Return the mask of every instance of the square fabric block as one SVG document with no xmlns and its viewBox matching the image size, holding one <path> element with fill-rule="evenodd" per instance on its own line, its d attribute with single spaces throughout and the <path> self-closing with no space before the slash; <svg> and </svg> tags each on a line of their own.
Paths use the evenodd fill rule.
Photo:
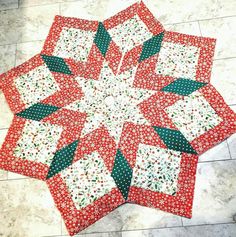
<svg viewBox="0 0 236 237">
<path fill-rule="evenodd" d="M 199 48 L 194 46 L 188 46 L 179 44 L 175 44 L 170 42 L 163 42 L 162 46 L 159 53 L 158 59 L 156 65 L 156 70 L 155 70 L 157 74 L 163 74 L 161 75 L 176 77 L 185 78 L 194 80 L 196 76 L 196 68 L 198 60 L 199 54 Z"/>
<path fill-rule="evenodd" d="M 59 140 L 62 130 L 59 126 L 46 123 L 41 123 L 37 121 L 27 121 L 22 131 L 22 134 L 16 145 L 14 152 L 14 155 L 22 159 L 40 162 L 41 163 L 50 165 L 52 159 L 56 150 L 58 140 Z"/>
<path fill-rule="evenodd" d="M 69 167 L 62 171 L 61 175 L 66 184 L 67 185 L 77 209 L 81 209 L 92 203 L 101 197 L 108 193 L 114 188 L 116 188 L 116 185 L 104 163 L 102 158 L 97 151 L 90 154 L 81 159 Z"/>
<path fill-rule="evenodd" d="M 122 52 L 126 52 L 130 50 L 136 46 L 141 44 L 153 36 L 152 32 L 150 32 L 148 28 L 143 22 L 137 14 L 136 15 L 122 23 L 108 30 L 109 33 L 114 40 L 117 44 L 122 50 Z"/>
<path fill-rule="evenodd" d="M 133 176 L 131 184 L 133 186 L 150 190 L 167 194 L 174 195 L 177 191 L 177 185 L 179 172 L 180 170 L 181 152 L 173 150 L 170 150 L 142 144 L 140 144 L 137 153 L 136 163 L 133 172 Z"/>
<path fill-rule="evenodd" d="M 45 98 L 46 98 L 56 92 L 59 88 L 49 69 L 44 65 L 42 65 L 29 72 L 25 75 L 20 76 L 14 80 L 14 83 L 16 87 L 20 94 L 20 96 L 22 100 L 25 104 L 30 105 L 35 103 Z"/>
<path fill-rule="evenodd" d="M 186 138 L 189 142 L 190 141 L 218 125 L 222 120 L 203 96 L 199 92 L 195 92 L 185 97 L 184 100 L 178 101 L 172 105 L 167 108 L 166 111 L 169 117 Z M 200 108 L 202 109 L 195 109 Z"/>
<path fill-rule="evenodd" d="M 215 39 L 188 35 L 166 31 L 142 1 L 101 22 L 68 17 L 56 16 L 41 52 L 26 62 L 0 76 L 0 87 L 14 116 L 11 126 L 0 150 L 0 168 L 42 180 L 46 182 L 70 235 L 75 235 L 121 205 L 128 202 L 162 210 L 191 219 L 195 179 L 198 156 L 236 132 L 236 115 L 210 83 L 210 77 L 215 45 Z"/>
<path fill-rule="evenodd" d="M 54 50 L 53 55 L 56 56 L 64 58 L 71 58 L 75 60 L 76 61 L 86 61 L 87 59 L 92 46 L 95 35 L 95 31 L 87 31 L 79 29 L 71 28 L 66 28 L 65 26 L 61 32 L 59 39 Z"/>
</svg>

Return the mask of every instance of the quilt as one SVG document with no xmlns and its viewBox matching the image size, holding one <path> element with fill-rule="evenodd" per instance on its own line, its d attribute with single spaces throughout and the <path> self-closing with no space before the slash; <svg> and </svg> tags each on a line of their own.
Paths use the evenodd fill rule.
<svg viewBox="0 0 236 237">
<path fill-rule="evenodd" d="M 56 16 L 41 52 L 26 62 L 1 75 L 0 80 L 0 87 L 14 116 L 5 140 L 0 150 L 0 168 L 42 180 L 46 183 L 64 220 L 70 235 L 74 235 L 124 203 L 129 202 L 162 210 L 191 219 L 196 169 L 199 155 L 236 132 L 236 115 L 226 104 L 221 96 L 210 83 L 211 70 L 216 39 L 201 37 L 166 31 L 162 25 L 153 15 L 142 1 L 133 5 L 102 22 L 60 16 Z"/>
</svg>

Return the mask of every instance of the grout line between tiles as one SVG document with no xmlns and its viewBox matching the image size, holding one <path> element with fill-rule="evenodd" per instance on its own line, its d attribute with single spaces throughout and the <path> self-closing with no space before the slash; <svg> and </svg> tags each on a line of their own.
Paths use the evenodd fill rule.
<svg viewBox="0 0 236 237">
<path fill-rule="evenodd" d="M 14 67 L 16 67 L 16 57 L 18 44 L 16 42 L 15 49 L 15 56 L 14 63 Z"/>
<path fill-rule="evenodd" d="M 200 33 L 201 37 L 202 35 L 202 33 L 199 20 L 197 21 Z"/>
<path fill-rule="evenodd" d="M 234 59 L 236 58 L 236 57 L 232 56 L 234 57 L 230 57 L 218 58 L 214 59 L 213 61 L 221 60 Z"/>
<path fill-rule="evenodd" d="M 63 235 L 62 231 L 63 227 L 62 229 L 63 221 L 62 217 L 60 219 L 62 220 L 60 221 L 61 227 L 61 235 Z"/>
<path fill-rule="evenodd" d="M 166 23 L 165 25 L 181 24 L 186 23 L 190 23 L 198 21 L 203 21 L 214 20 L 218 19 L 227 18 L 236 17 L 236 15 L 230 15 L 226 16 L 222 16 L 209 18 L 197 19 L 192 20 L 188 21 L 178 22 L 174 22 Z"/>
<path fill-rule="evenodd" d="M 229 145 L 228 140 L 227 138 L 226 141 L 226 142 L 228 149 L 229 154 L 231 159 L 232 159 L 232 157 Z"/>
<path fill-rule="evenodd" d="M 233 160 L 230 158 L 229 159 L 225 159 L 215 160 L 203 161 L 199 161 L 197 162 L 202 164 L 203 163 L 219 162 L 222 161 L 229 161 Z"/>
<path fill-rule="evenodd" d="M 0 128 L 0 132 L 2 130 L 6 130 L 10 128 Z"/>
<path fill-rule="evenodd" d="M 0 182 L 11 181 L 16 181 L 23 180 L 27 180 L 28 179 L 29 180 L 33 178 L 28 177 L 16 178 L 8 179 L 8 173 L 7 175 L 7 179 L 3 180 L 0 180 Z M 8 172 L 8 171 L 7 170 L 7 172 Z"/>
</svg>

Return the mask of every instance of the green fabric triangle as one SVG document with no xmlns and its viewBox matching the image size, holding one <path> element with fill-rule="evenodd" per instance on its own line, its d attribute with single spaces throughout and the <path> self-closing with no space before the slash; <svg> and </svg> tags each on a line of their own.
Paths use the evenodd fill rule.
<svg viewBox="0 0 236 237">
<path fill-rule="evenodd" d="M 73 159 L 74 157 L 75 151 L 77 147 L 79 141 L 77 140 L 72 143 L 64 147 L 56 152 L 54 156 L 48 172 L 47 179 L 51 178 L 52 177 L 72 164 Z"/>
<path fill-rule="evenodd" d="M 139 63 L 140 62 L 154 55 L 160 51 L 161 46 L 164 35 L 164 32 L 163 32 L 159 34 L 155 36 L 154 36 L 148 40 L 144 42 L 141 54 L 139 59 Z"/>
<path fill-rule="evenodd" d="M 207 84 L 207 83 L 195 81 L 193 80 L 182 78 L 180 78 L 176 80 L 163 88 L 162 87 L 162 91 L 169 92 L 170 92 L 181 95 L 186 96 L 199 89 Z"/>
<path fill-rule="evenodd" d="M 126 198 L 127 200 L 128 196 L 129 188 L 131 183 L 132 175 L 132 170 L 130 166 L 125 158 L 121 152 L 120 149 L 118 149 L 116 154 L 115 161 L 111 176 L 113 177 L 117 186 L 121 192 L 125 200 Z"/>
<path fill-rule="evenodd" d="M 59 57 L 53 56 L 41 55 L 42 58 L 46 64 L 50 71 L 55 72 L 57 72 L 71 75 L 72 73 L 69 68 L 67 64 L 65 63 L 64 59 Z"/>
<path fill-rule="evenodd" d="M 101 22 L 99 22 L 98 30 L 97 31 L 95 37 L 94 42 L 104 57 L 105 57 L 107 51 L 111 40 L 111 37 Z"/>
<path fill-rule="evenodd" d="M 187 140 L 180 131 L 167 128 L 164 128 L 153 126 L 154 129 L 163 141 L 168 148 L 171 149 L 178 151 L 183 152 L 194 154 L 197 154 L 197 152 L 195 151 Z"/>
<path fill-rule="evenodd" d="M 45 117 L 53 113 L 59 109 L 61 108 L 51 105 L 41 103 L 37 103 L 35 104 L 34 104 L 28 108 L 16 114 L 17 116 L 22 117 L 27 119 L 39 121 Z"/>
</svg>

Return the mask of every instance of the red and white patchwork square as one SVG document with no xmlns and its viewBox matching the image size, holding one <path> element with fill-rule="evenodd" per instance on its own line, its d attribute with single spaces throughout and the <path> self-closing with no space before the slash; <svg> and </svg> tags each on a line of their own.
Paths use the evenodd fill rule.
<svg viewBox="0 0 236 237">
<path fill-rule="evenodd" d="M 154 17 L 148 8 L 142 2 L 134 4 L 125 10 L 102 22 L 84 20 L 75 18 L 56 16 L 44 45 L 42 52 L 23 64 L 5 73 L 0 76 L 0 86 L 14 115 L 12 123 L 0 152 L 0 168 L 46 181 L 58 208 L 62 215 L 70 235 L 74 235 L 124 203 L 129 202 L 159 209 L 190 218 L 192 214 L 192 207 L 197 161 L 199 155 L 236 132 L 236 115 L 225 103 L 223 99 L 210 83 L 210 76 L 215 44 L 215 39 L 194 36 L 166 31 Z"/>
</svg>

